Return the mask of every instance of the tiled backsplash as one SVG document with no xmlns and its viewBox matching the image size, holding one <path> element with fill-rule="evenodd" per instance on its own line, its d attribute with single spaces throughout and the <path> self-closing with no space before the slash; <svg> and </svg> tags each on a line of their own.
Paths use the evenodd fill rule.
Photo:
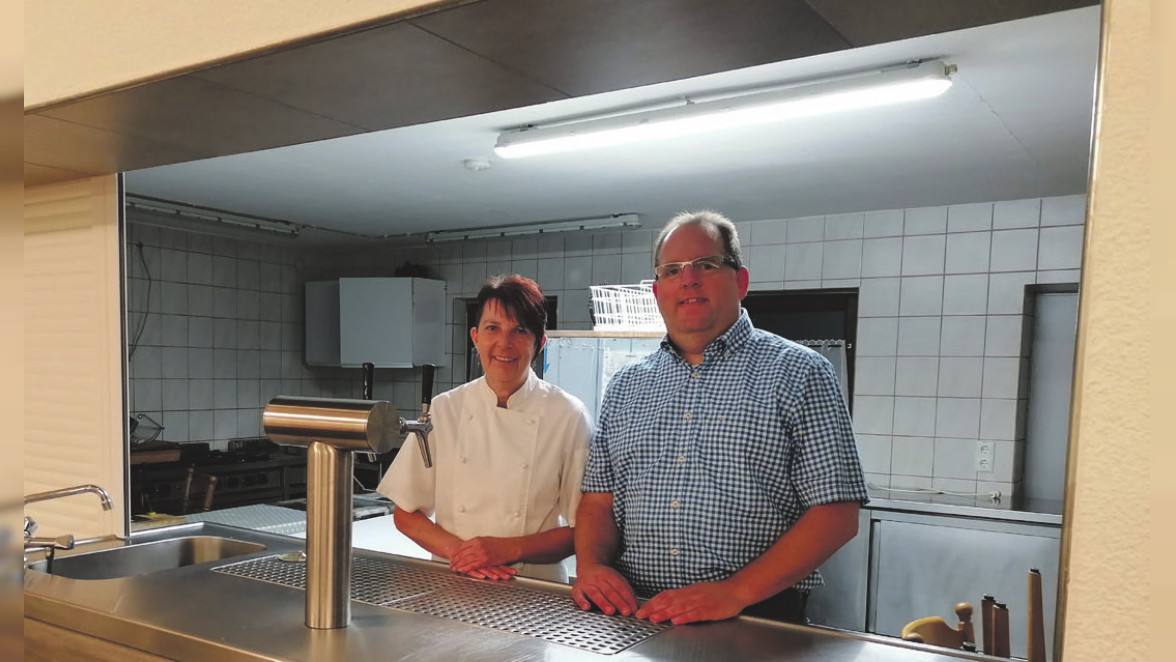
<svg viewBox="0 0 1176 662">
<path fill-rule="evenodd" d="M 854 423 L 868 479 L 878 486 L 1012 494 L 1018 486 L 1024 433 L 1026 354 L 1022 339 L 1025 284 L 1078 282 L 1081 257 L 1085 196 L 1060 197 L 738 223 L 753 290 L 860 287 Z M 230 438 L 260 435 L 260 411 L 269 398 L 279 394 L 358 398 L 361 381 L 357 370 L 309 368 L 302 361 L 302 284 L 309 279 L 343 276 L 388 276 L 406 261 L 421 265 L 447 283 L 451 362 L 437 370 L 437 393 L 464 381 L 467 337 L 463 300 L 473 297 L 486 275 L 516 272 L 536 279 L 548 294 L 557 296 L 561 329 L 590 329 L 590 284 L 635 283 L 650 276 L 653 230 L 459 242 L 400 248 L 386 244 L 361 251 L 319 252 L 140 226 L 131 216 L 131 329 L 143 315 L 146 283 L 134 243 L 142 241 L 154 281 L 146 327 L 131 362 L 132 410 L 162 415 L 167 440 L 225 442 Z M 420 370 L 377 370 L 374 397 L 391 401 L 404 412 L 416 412 Z M 994 471 L 976 473 L 973 449 L 980 438 L 995 442 Z"/>
</svg>

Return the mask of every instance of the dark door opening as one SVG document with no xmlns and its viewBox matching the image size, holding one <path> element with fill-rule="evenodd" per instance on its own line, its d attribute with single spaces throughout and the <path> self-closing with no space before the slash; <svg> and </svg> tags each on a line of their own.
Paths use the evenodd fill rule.
<svg viewBox="0 0 1176 662">
<path fill-rule="evenodd" d="M 813 348 L 829 358 L 842 379 L 843 393 L 851 413 L 854 381 L 858 293 L 857 287 L 844 289 L 768 291 L 752 292 L 745 297 L 743 304 L 754 326 Z"/>
</svg>

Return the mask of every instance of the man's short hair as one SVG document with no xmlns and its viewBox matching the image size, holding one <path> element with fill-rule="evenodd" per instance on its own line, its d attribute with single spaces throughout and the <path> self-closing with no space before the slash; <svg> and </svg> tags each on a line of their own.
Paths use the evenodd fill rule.
<svg viewBox="0 0 1176 662">
<path fill-rule="evenodd" d="M 731 220 L 719 213 L 708 210 L 691 212 L 683 212 L 671 219 L 662 229 L 658 235 L 653 254 L 653 263 L 656 268 L 660 262 L 660 251 L 667 237 L 673 230 L 686 225 L 697 225 L 712 228 L 718 233 L 721 239 L 724 253 L 722 257 L 731 262 L 736 269 L 743 267 L 740 243 L 735 224 Z"/>
</svg>

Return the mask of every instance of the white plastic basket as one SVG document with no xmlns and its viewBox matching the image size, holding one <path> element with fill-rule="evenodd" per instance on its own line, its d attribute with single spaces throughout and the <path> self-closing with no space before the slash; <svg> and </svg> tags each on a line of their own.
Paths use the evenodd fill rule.
<svg viewBox="0 0 1176 662">
<path fill-rule="evenodd" d="M 644 281 L 635 285 L 612 285 L 590 286 L 594 316 L 594 330 L 603 331 L 665 331 L 664 323 L 659 313 L 655 297 L 652 291 L 652 281 Z"/>
</svg>

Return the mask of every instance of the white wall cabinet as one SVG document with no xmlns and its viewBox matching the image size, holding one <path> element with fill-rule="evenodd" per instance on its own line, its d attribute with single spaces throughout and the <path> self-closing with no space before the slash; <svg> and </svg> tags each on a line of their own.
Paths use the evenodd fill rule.
<svg viewBox="0 0 1176 662">
<path fill-rule="evenodd" d="M 328 281 L 306 282 L 306 313 L 305 356 L 307 365 L 357 367 L 368 361 L 381 368 L 409 368 L 427 363 L 444 366 L 445 321 L 444 317 L 445 285 L 444 281 L 416 278 L 342 278 Z"/>
</svg>

